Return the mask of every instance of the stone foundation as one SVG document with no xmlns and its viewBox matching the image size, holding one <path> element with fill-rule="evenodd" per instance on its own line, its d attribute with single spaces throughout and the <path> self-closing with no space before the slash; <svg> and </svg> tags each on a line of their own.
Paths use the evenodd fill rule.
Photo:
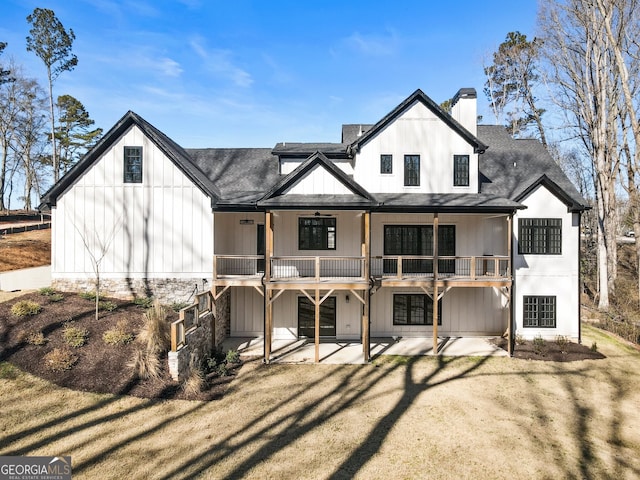
<svg viewBox="0 0 640 480">
<path fill-rule="evenodd" d="M 100 291 L 102 295 L 128 300 L 138 297 L 152 297 L 166 304 L 177 302 L 193 302 L 195 291 L 201 292 L 211 288 L 211 279 L 207 279 L 204 283 L 202 278 L 185 279 L 181 278 L 143 279 L 119 279 L 105 278 L 100 281 Z M 52 286 L 55 290 L 72 292 L 95 291 L 95 281 L 91 279 L 52 279 Z"/>
</svg>

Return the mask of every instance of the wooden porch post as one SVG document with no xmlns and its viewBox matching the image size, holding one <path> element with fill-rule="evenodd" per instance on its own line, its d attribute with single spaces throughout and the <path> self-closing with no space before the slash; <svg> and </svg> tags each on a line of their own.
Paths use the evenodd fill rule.
<svg viewBox="0 0 640 480">
<path fill-rule="evenodd" d="M 317 287 L 315 290 L 315 362 L 318 363 L 319 361 L 319 352 L 320 330 L 320 291 Z"/>
<path fill-rule="evenodd" d="M 370 212 L 363 212 L 362 231 L 362 245 L 361 254 L 364 258 L 363 275 L 365 280 L 369 280 L 370 268 Z M 370 359 L 370 332 L 369 307 L 370 297 L 368 289 L 363 292 L 364 303 L 362 307 L 363 308 L 362 323 L 362 336 L 364 360 L 367 363 Z"/>
<path fill-rule="evenodd" d="M 265 272 L 263 281 L 266 286 L 264 298 L 265 306 L 264 312 L 265 316 L 264 348 L 265 362 L 269 364 L 272 347 L 273 317 L 272 291 L 267 284 L 271 281 L 271 258 L 273 251 L 273 217 L 271 211 L 265 212 Z"/>
<path fill-rule="evenodd" d="M 438 288 L 437 284 L 438 280 L 438 213 L 434 213 L 433 226 L 433 352 L 435 355 L 438 351 Z"/>
<path fill-rule="evenodd" d="M 508 253 L 507 252 L 508 260 L 508 274 L 511 280 L 511 286 L 508 290 L 508 324 L 507 332 L 508 348 L 508 353 L 511 357 L 513 353 L 513 347 L 512 343 L 513 337 L 513 300 L 512 296 L 513 290 L 512 261 L 512 237 L 513 219 L 513 215 L 509 215 L 508 219 L 507 232 L 508 237 L 507 241 Z"/>
</svg>

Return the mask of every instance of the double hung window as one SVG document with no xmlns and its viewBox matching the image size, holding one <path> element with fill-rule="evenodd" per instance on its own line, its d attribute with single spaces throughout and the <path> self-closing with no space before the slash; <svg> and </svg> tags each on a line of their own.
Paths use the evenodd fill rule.
<svg viewBox="0 0 640 480">
<path fill-rule="evenodd" d="M 309 218 L 299 218 L 299 250 L 336 250 L 336 218 L 311 217 Z"/>
</svg>

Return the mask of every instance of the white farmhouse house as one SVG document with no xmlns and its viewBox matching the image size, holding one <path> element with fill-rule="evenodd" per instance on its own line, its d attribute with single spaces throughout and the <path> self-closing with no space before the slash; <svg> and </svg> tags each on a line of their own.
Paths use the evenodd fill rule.
<svg viewBox="0 0 640 480">
<path fill-rule="evenodd" d="M 99 266 L 103 289 L 120 296 L 146 295 L 174 301 L 186 300 L 196 290 L 211 290 L 218 315 L 230 336 L 263 336 L 266 362 L 270 360 L 272 339 L 308 337 L 362 340 L 365 360 L 369 357 L 370 336 L 432 337 L 435 345 L 438 336 L 479 336 L 509 334 L 510 344 L 516 333 L 526 338 L 564 336 L 580 338 L 579 265 L 580 215 L 588 206 L 538 140 L 513 140 L 501 126 L 477 126 L 476 91 L 467 87 L 456 94 L 450 115 L 418 89 L 376 124 L 344 125 L 340 143 L 279 143 L 267 149 L 184 149 L 133 112 L 128 112 L 76 166 L 46 193 L 43 202 L 52 212 L 52 275 L 57 289 L 92 288 L 96 259 L 105 254 Z"/>
</svg>

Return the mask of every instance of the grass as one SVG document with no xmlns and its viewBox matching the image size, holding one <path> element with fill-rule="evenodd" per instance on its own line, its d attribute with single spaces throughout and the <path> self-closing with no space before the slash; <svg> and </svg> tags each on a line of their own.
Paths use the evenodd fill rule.
<svg viewBox="0 0 640 480">
<path fill-rule="evenodd" d="M 45 455 L 57 452 L 73 455 L 73 478 L 125 478 L 352 478 L 359 479 L 420 478 L 440 479 L 459 478 L 638 478 L 640 474 L 640 419 L 636 412 L 640 399 L 640 353 L 600 331 L 585 326 L 583 344 L 597 343 L 606 360 L 559 363 L 501 358 L 399 357 L 369 365 L 263 365 L 259 362 L 245 364 L 223 399 L 211 402 L 153 401 L 130 397 L 91 394 L 63 389 L 0 363 L 0 403 L 5 406 L 0 422 L 0 455 Z"/>
</svg>

